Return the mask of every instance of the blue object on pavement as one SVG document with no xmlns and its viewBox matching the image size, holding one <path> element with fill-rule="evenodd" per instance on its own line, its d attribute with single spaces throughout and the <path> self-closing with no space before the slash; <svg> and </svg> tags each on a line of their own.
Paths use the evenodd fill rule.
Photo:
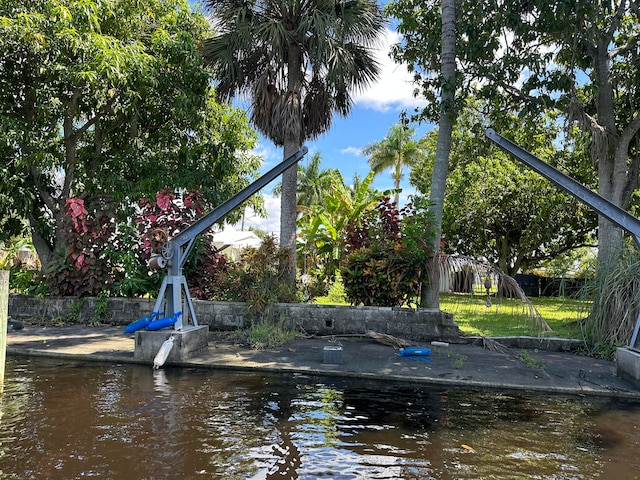
<svg viewBox="0 0 640 480">
<path fill-rule="evenodd" d="M 160 312 L 152 311 L 151 315 L 142 317 L 135 321 L 129 324 L 124 330 L 125 334 L 129 333 L 133 333 L 138 330 L 142 329 L 146 327 L 154 320 L 160 315 L 165 312 Z"/>
<path fill-rule="evenodd" d="M 166 317 L 156 320 L 150 322 L 145 328 L 149 331 L 154 331 L 173 326 L 177 321 L 179 317 L 182 313 L 181 311 L 175 313 L 173 317 Z"/>
<path fill-rule="evenodd" d="M 419 360 L 425 362 L 429 362 L 433 359 L 429 356 L 431 353 L 431 349 L 424 347 L 406 347 L 398 350 L 398 356 L 402 358 L 407 358 L 413 360 Z"/>
</svg>

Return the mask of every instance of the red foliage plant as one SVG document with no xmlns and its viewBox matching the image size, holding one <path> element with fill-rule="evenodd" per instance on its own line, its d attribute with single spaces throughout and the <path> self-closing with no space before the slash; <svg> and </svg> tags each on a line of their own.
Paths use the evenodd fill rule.
<svg viewBox="0 0 640 480">
<path fill-rule="evenodd" d="M 139 202 L 140 210 L 135 220 L 141 238 L 141 258 L 146 261 L 150 258 L 151 250 L 151 242 L 150 233 L 158 228 L 164 230 L 169 238 L 173 237 L 195 223 L 204 214 L 206 205 L 202 194 L 197 190 L 192 190 L 179 195 L 170 190 L 162 190 L 157 193 L 155 200 L 143 199 Z M 217 271 L 224 268 L 228 261 L 226 257 L 218 252 L 212 243 L 210 235 L 204 233 L 198 238 L 194 250 L 185 267 L 185 275 L 192 295 L 197 298 L 208 299 L 212 296 L 214 289 L 211 284 Z"/>
<path fill-rule="evenodd" d="M 100 196 L 84 200 L 80 198 L 69 198 L 65 205 L 65 214 L 63 220 L 64 241 L 66 246 L 64 253 L 60 253 L 50 264 L 46 274 L 47 288 L 52 295 L 68 295 L 87 296 L 96 295 L 115 282 L 119 274 L 112 264 L 110 257 L 107 253 L 114 240 L 116 225 L 110 210 L 110 196 Z"/>
<path fill-rule="evenodd" d="M 416 211 L 411 204 L 399 211 L 389 197 L 385 197 L 380 200 L 375 208 L 365 212 L 359 222 L 352 221 L 348 225 L 343 238 L 344 248 L 341 264 L 341 272 L 347 299 L 353 304 L 359 304 L 381 306 L 399 306 L 410 301 L 415 297 L 421 276 L 422 270 L 416 263 L 415 256 L 406 242 L 406 237 L 403 227 L 405 221 L 415 215 Z"/>
</svg>

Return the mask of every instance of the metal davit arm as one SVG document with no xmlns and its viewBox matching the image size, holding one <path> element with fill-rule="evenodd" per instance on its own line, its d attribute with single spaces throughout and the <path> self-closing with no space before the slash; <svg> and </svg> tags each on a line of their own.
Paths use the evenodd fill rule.
<svg viewBox="0 0 640 480">
<path fill-rule="evenodd" d="M 169 270 L 170 274 L 179 274 L 178 269 L 182 269 L 186 260 L 188 254 L 196 237 L 205 231 L 231 211 L 240 205 L 250 197 L 263 188 L 277 177 L 294 165 L 305 156 L 308 150 L 304 145 L 299 151 L 274 167 L 262 176 L 238 193 L 222 204 L 171 239 L 170 243 L 173 251 L 173 260 L 169 265 Z"/>
<path fill-rule="evenodd" d="M 511 141 L 500 135 L 490 128 L 486 130 L 485 135 L 498 146 L 518 159 L 562 189 L 587 205 L 597 212 L 629 233 L 633 238 L 636 244 L 640 249 L 640 220 L 630 214 L 624 210 L 565 174 L 523 149 Z"/>
<path fill-rule="evenodd" d="M 164 311 L 166 316 L 172 316 L 179 312 L 188 312 L 192 320 L 193 325 L 197 327 L 197 321 L 185 277 L 182 273 L 182 269 L 197 236 L 205 231 L 231 211 L 237 207 L 288 169 L 295 166 L 304 156 L 309 151 L 305 145 L 300 150 L 277 165 L 255 181 L 238 193 L 171 239 L 166 245 L 167 253 L 167 268 L 168 272 L 163 281 L 155 306 L 154 311 Z M 181 330 L 183 326 L 183 314 L 175 324 L 175 330 Z M 187 305 L 183 305 L 183 294 Z"/>
<path fill-rule="evenodd" d="M 486 137 L 508 153 L 512 155 L 546 178 L 566 192 L 572 195 L 590 207 L 598 213 L 629 233 L 632 237 L 636 245 L 640 250 L 640 220 L 598 194 L 594 192 L 572 178 L 553 167 L 489 128 L 485 133 Z M 635 347 L 640 327 L 640 315 L 636 323 L 629 347 Z"/>
</svg>

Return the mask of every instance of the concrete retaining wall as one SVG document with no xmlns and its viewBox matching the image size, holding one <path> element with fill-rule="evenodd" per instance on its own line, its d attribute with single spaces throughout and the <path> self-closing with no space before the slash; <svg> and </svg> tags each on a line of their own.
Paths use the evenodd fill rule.
<svg viewBox="0 0 640 480">
<path fill-rule="evenodd" d="M 276 315 L 281 318 L 285 326 L 293 327 L 298 325 L 308 332 L 324 335 L 363 334 L 370 330 L 416 341 L 438 340 L 450 342 L 459 342 L 460 332 L 451 315 L 437 310 L 382 307 L 364 307 L 332 306 L 309 304 L 276 304 Z M 18 295 L 9 295 L 9 315 L 16 320 L 41 319 L 67 319 L 74 322 L 89 323 L 95 319 L 96 306 L 103 300 L 92 298 L 41 298 Z M 208 325 L 210 330 L 232 330 L 248 325 L 251 318 L 244 303 L 234 302 L 209 302 L 195 300 L 194 307 L 199 325 Z M 118 325 L 125 325 L 150 312 L 155 304 L 155 299 L 140 299 L 108 298 L 107 303 L 107 315 L 103 322 Z"/>
</svg>

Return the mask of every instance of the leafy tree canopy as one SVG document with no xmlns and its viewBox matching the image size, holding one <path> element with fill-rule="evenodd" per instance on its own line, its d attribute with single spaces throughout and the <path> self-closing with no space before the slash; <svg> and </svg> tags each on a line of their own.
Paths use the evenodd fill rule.
<svg viewBox="0 0 640 480">
<path fill-rule="evenodd" d="M 206 38 L 208 26 L 202 14 L 193 10 L 186 0 L 152 0 L 141 3 L 130 0 L 7 0 L 0 4 L 0 141 L 0 215 L 3 235 L 13 235 L 22 217 L 29 220 L 35 246 L 44 266 L 55 250 L 65 244 L 61 230 L 65 202 L 72 197 L 90 197 L 108 194 L 116 200 L 116 211 L 123 213 L 142 196 L 154 196 L 159 189 L 199 189 L 210 204 L 220 202 L 246 185 L 258 166 L 258 160 L 247 154 L 257 140 L 244 114 L 215 103 L 211 89 L 210 73 L 201 60 L 198 46 Z"/>
<path fill-rule="evenodd" d="M 563 192 L 539 175 L 497 149 L 491 148 L 479 133 L 483 128 L 478 117 L 468 108 L 461 116 L 453 135 L 452 168 L 447 180 L 443 226 L 446 252 L 486 258 L 510 275 L 537 267 L 543 262 L 587 244 L 595 229 L 595 214 L 586 206 Z M 552 140 L 557 138 L 559 128 L 552 122 L 520 125 L 513 116 L 509 136 L 545 161 L 588 184 L 592 183 L 580 149 L 576 150 L 574 145 L 561 150 Z M 411 179 L 421 192 L 428 189 L 430 168 L 428 163 L 413 169 Z M 432 131 L 429 152 L 432 159 L 435 154 L 435 135 Z"/>
<path fill-rule="evenodd" d="M 640 106 L 638 102 L 640 81 L 640 53 L 638 49 L 640 34 L 640 7 L 636 0 L 597 1 L 535 0 L 520 2 L 500 0 L 456 2 L 456 89 L 457 107 L 462 108 L 464 99 L 470 94 L 487 98 L 487 113 L 498 131 L 508 130 L 511 118 L 504 114 L 514 110 L 522 117 L 554 109 L 562 114 L 567 125 L 576 126 L 589 136 L 591 154 L 597 171 L 598 192 L 616 205 L 627 208 L 632 195 L 638 186 L 640 166 Z M 420 92 L 429 100 L 437 99 L 442 85 L 439 73 L 441 1 L 432 0 L 393 0 L 388 6 L 388 12 L 400 20 L 399 30 L 404 41 L 394 49 L 396 58 L 406 61 L 414 71 Z M 599 218 L 599 260 L 607 260 L 621 245 L 621 232 L 605 219 Z M 434 120 L 438 118 L 438 102 L 431 102 L 421 115 Z"/>
</svg>

